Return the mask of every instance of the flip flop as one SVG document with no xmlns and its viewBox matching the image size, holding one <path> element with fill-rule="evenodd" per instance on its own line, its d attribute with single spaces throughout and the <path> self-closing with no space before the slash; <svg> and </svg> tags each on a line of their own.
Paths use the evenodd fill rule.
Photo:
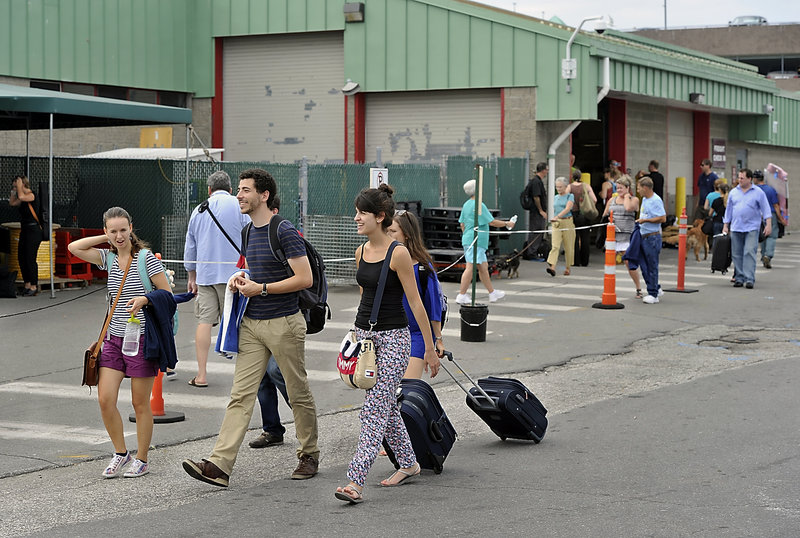
<svg viewBox="0 0 800 538">
<path fill-rule="evenodd" d="M 336 491 L 335 496 L 337 499 L 345 501 L 351 504 L 358 504 L 363 502 L 363 493 L 358 491 L 353 485 L 348 485 L 341 488 L 342 491 Z M 350 495 L 347 491 L 355 492 L 355 496 Z"/>
<path fill-rule="evenodd" d="M 546 268 L 546 272 L 549 274 L 554 277 L 555 275 L 555 269 L 549 266 Z"/>
<path fill-rule="evenodd" d="M 399 473 L 404 475 L 399 481 L 393 484 L 383 481 L 379 484 L 384 487 L 396 487 L 402 485 L 407 481 L 420 474 L 421 468 L 419 464 L 417 464 L 415 470 L 410 472 L 402 469 L 399 469 L 394 473 L 386 480 L 389 480 Z"/>
<path fill-rule="evenodd" d="M 189 385 L 200 388 L 207 388 L 209 384 L 205 383 L 197 383 L 196 381 L 196 377 L 193 377 L 188 383 Z"/>
</svg>

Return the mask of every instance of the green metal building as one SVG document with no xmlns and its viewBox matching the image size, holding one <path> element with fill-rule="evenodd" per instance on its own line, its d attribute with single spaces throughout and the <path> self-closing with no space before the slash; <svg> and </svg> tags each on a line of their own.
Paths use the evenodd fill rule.
<svg viewBox="0 0 800 538">
<path fill-rule="evenodd" d="M 521 156 L 530 153 L 532 161 L 554 159 L 557 175 L 567 175 L 569 153 L 575 154 L 577 166 L 598 178 L 607 160 L 616 159 L 635 172 L 657 159 L 666 178 L 668 204 L 680 175 L 693 185 L 701 158 L 713 158 L 716 172 L 729 178 L 736 167 L 764 168 L 771 161 L 790 171 L 800 167 L 800 98 L 782 91 L 747 65 L 620 32 L 578 31 L 569 52 L 576 62 L 574 79 L 563 79 L 562 70 L 573 28 L 461 0 L 375 0 L 347 3 L 337 0 L 1 0 L 0 32 L 6 43 L 0 50 L 0 82 L 191 107 L 196 131 L 215 147 L 224 147 L 226 160 L 293 162 L 305 156 L 315 163 L 381 161 L 394 163 L 439 162 L 444 155 Z M 94 146 L 129 145 L 138 137 L 132 127 L 59 134 L 66 153 L 93 152 Z M 0 134 L 10 152 L 19 147 L 19 133 Z M 182 130 L 176 130 L 174 145 L 184 145 Z"/>
</svg>

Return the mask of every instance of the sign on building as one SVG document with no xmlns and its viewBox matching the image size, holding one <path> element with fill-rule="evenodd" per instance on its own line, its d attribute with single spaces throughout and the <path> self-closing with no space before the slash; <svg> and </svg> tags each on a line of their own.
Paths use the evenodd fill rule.
<svg viewBox="0 0 800 538">
<path fill-rule="evenodd" d="M 382 184 L 388 184 L 388 168 L 370 168 L 370 188 L 378 188 Z"/>
</svg>

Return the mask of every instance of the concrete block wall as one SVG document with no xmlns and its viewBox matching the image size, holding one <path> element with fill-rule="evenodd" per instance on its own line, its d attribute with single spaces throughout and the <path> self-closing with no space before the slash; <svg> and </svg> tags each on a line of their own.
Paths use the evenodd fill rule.
<svg viewBox="0 0 800 538">
<path fill-rule="evenodd" d="M 628 101 L 627 106 L 627 149 L 625 157 L 626 164 L 631 170 L 633 177 L 639 169 L 647 170 L 649 162 L 654 159 L 659 161 L 663 174 L 667 160 L 667 107 Z"/>
<path fill-rule="evenodd" d="M 527 151 L 533 152 L 536 144 L 536 93 L 533 87 L 523 88 L 504 88 L 504 157 L 524 157 Z"/>
</svg>

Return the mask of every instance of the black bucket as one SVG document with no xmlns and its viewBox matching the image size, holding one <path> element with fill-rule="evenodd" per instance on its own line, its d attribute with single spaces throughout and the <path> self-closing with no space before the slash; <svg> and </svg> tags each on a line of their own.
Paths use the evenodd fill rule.
<svg viewBox="0 0 800 538">
<path fill-rule="evenodd" d="M 488 305 L 476 304 L 474 306 L 468 305 L 463 305 L 460 307 L 461 327 L 461 341 L 470 342 L 484 342 L 486 339 L 486 329 L 488 314 Z"/>
</svg>

